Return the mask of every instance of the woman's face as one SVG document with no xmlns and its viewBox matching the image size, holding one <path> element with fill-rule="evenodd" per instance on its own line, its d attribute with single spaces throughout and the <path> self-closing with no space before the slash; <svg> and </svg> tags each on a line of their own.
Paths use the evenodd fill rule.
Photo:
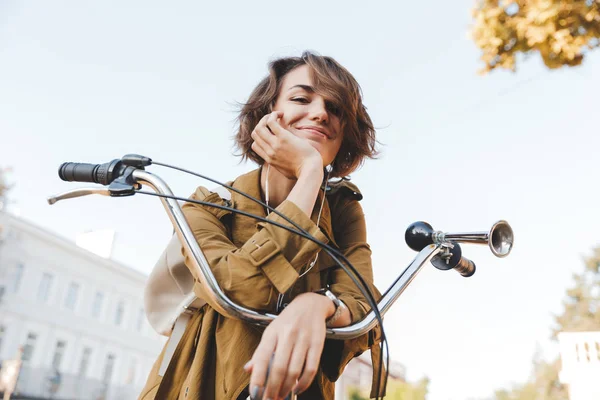
<svg viewBox="0 0 600 400">
<path fill-rule="evenodd" d="M 320 153 L 326 166 L 331 164 L 339 151 L 343 138 L 340 119 L 336 114 L 335 107 L 315 92 L 308 65 L 302 65 L 287 73 L 283 79 L 280 92 L 272 110 L 284 112 L 280 122 L 283 128 L 289 131 L 298 137 L 308 140 Z"/>
</svg>

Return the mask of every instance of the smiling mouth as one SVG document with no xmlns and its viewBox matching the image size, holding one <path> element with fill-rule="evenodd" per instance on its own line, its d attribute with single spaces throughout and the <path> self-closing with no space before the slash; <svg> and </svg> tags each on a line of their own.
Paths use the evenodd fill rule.
<svg viewBox="0 0 600 400">
<path fill-rule="evenodd" d="M 330 135 L 325 132 L 317 128 L 309 127 L 300 127 L 296 129 L 309 132 L 316 135 L 322 136 L 327 139 L 330 139 Z"/>
</svg>

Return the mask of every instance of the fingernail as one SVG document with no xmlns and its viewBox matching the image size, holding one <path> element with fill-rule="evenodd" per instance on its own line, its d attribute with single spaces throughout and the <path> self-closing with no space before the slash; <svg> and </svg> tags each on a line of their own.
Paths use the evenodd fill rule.
<svg viewBox="0 0 600 400">
<path fill-rule="evenodd" d="M 248 369 L 251 364 L 251 360 L 247 362 L 243 367 L 243 369 L 246 369 L 244 370 Z"/>
<path fill-rule="evenodd" d="M 250 396 L 252 400 L 258 399 L 259 386 L 253 386 L 250 392 Z"/>
</svg>

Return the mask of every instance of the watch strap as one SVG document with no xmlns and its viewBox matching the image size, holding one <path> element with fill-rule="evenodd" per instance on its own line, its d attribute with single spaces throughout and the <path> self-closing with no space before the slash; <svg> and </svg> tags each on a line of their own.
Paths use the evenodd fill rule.
<svg viewBox="0 0 600 400">
<path fill-rule="evenodd" d="M 315 292 L 315 293 L 323 295 L 329 298 L 333 302 L 335 307 L 335 311 L 333 315 L 326 319 L 326 327 L 330 327 L 341 315 L 343 311 L 346 307 L 343 302 L 328 289 L 327 288 L 323 288 Z"/>
</svg>

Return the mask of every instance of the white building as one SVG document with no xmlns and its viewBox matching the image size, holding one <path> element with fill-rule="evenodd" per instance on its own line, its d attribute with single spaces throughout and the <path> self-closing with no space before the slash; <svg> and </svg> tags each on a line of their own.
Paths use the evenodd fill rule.
<svg viewBox="0 0 600 400">
<path fill-rule="evenodd" d="M 147 276 L 114 261 L 98 256 L 19 218 L 0 212 L 0 361 L 16 357 L 19 346 L 23 346 L 24 363 L 16 390 L 24 395 L 46 398 L 69 399 L 134 399 L 141 389 L 152 365 L 161 349 L 164 339 L 154 332 L 147 322 L 143 309 L 143 287 Z"/>
<path fill-rule="evenodd" d="M 596 400 L 600 399 L 600 332 L 560 332 L 558 336 L 562 364 L 562 368 L 559 377 L 561 383 L 568 385 L 569 397 L 570 400 Z"/>
</svg>

